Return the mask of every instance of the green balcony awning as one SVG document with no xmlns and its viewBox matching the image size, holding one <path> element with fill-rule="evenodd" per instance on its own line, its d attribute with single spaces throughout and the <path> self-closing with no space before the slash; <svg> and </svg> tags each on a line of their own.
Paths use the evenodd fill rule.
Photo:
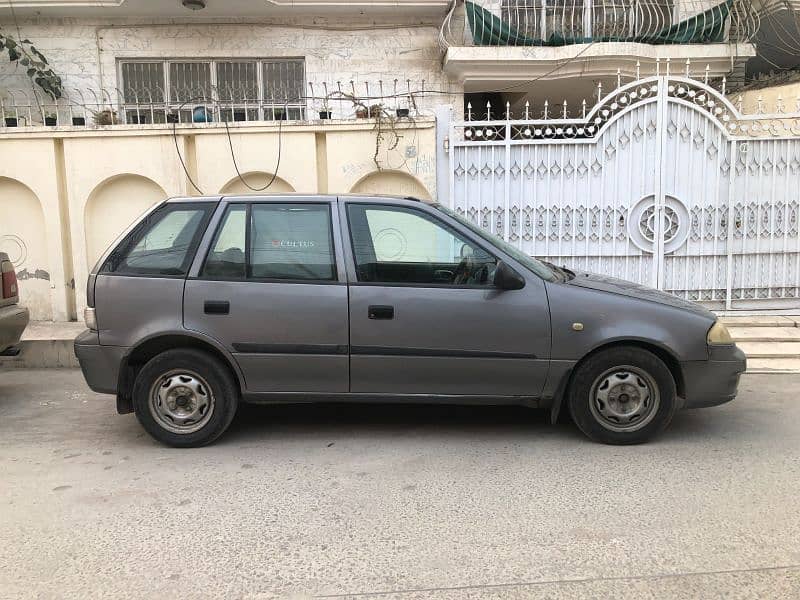
<svg viewBox="0 0 800 600">
<path fill-rule="evenodd" d="M 669 44 L 712 43 L 724 41 L 724 33 L 725 23 L 730 13 L 733 0 L 727 0 L 701 13 L 692 16 L 669 27 L 650 33 L 630 36 L 574 37 L 567 37 L 555 32 L 551 33 L 547 38 L 534 38 L 523 34 L 491 12 L 473 2 L 465 1 L 467 18 L 475 45 L 482 46 L 559 46 L 597 41 L 602 42 L 636 42 L 652 44 Z"/>
</svg>

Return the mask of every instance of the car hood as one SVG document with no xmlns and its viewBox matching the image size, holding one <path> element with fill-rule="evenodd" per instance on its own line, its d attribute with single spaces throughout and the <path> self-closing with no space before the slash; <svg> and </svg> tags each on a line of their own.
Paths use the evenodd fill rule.
<svg viewBox="0 0 800 600">
<path fill-rule="evenodd" d="M 700 305 L 661 291 L 624 280 L 588 272 L 573 271 L 576 276 L 564 283 L 570 285 L 592 289 L 652 302 L 686 310 L 713 320 L 717 319 L 713 313 Z"/>
</svg>

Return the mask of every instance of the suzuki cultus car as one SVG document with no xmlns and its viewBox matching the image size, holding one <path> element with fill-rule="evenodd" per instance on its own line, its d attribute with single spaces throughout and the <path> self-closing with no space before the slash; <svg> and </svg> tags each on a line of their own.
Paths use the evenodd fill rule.
<svg viewBox="0 0 800 600">
<path fill-rule="evenodd" d="M 347 196 L 274 195 L 170 199 L 153 208 L 109 249 L 90 274 L 87 290 L 86 331 L 75 340 L 75 349 L 88 385 L 95 391 L 116 395 L 118 413 L 134 412 L 144 428 L 157 440 L 175 446 L 198 446 L 212 442 L 228 428 L 240 402 L 268 403 L 346 401 L 517 404 L 549 410 L 553 421 L 566 409 L 579 429 L 595 441 L 618 444 L 641 443 L 665 429 L 679 408 L 712 406 L 733 400 L 746 359 L 715 315 L 702 307 L 658 291 L 613 278 L 566 269 L 538 261 L 444 207 L 407 198 Z"/>
</svg>

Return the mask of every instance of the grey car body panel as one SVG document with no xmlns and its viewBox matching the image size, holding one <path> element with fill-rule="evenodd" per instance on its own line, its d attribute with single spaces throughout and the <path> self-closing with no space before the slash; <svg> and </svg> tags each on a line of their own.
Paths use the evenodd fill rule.
<svg viewBox="0 0 800 600">
<path fill-rule="evenodd" d="M 383 197 L 289 196 L 212 197 L 204 200 L 219 203 L 196 253 L 187 278 L 96 275 L 111 248 L 90 275 L 90 304 L 95 306 L 100 332 L 79 337 L 75 345 L 85 375 L 93 389 L 112 393 L 118 390 L 118 368 L 137 347 L 162 335 L 181 336 L 204 341 L 218 350 L 234 368 L 246 400 L 263 402 L 350 401 L 514 402 L 549 407 L 555 415 L 575 365 L 589 353 L 610 343 L 631 342 L 653 345 L 676 359 L 686 386 L 686 406 L 708 406 L 732 399 L 746 361 L 737 347 L 708 349 L 706 334 L 716 317 L 703 308 L 655 290 L 613 278 L 583 273 L 565 282 L 547 282 L 446 215 L 415 200 Z M 526 287 L 512 291 L 470 287 L 359 284 L 356 279 L 345 211 L 347 202 L 382 203 L 414 207 L 434 214 L 464 237 L 494 254 L 523 276 Z M 225 207 L 232 202 L 331 202 L 338 281 L 323 285 L 310 283 L 205 280 L 197 276 Z M 367 307 L 374 304 L 395 306 L 394 320 L 368 320 Z M 204 314 L 204 300 L 228 300 L 230 316 Z M 170 201 L 199 201 L 193 198 Z"/>
<path fill-rule="evenodd" d="M 500 251 L 475 236 L 443 213 L 418 201 L 367 197 L 340 197 L 340 217 L 342 228 L 350 288 L 351 392 L 358 393 L 490 394 L 512 396 L 539 396 L 546 380 L 550 350 L 550 324 L 548 303 L 543 281 Z M 348 203 L 389 204 L 427 213 L 457 231 L 463 237 L 507 263 L 525 278 L 525 288 L 503 291 L 490 287 L 471 287 L 365 284 L 358 283 L 353 258 L 346 209 Z M 385 320 L 369 319 L 368 312 L 369 305 L 385 305 L 394 307 L 394 318 Z"/>
<path fill-rule="evenodd" d="M 116 393 L 118 386 L 120 368 L 124 362 L 124 358 L 129 349 L 125 347 L 103 345 L 99 345 L 99 337 L 96 331 L 86 330 L 76 337 L 74 344 L 75 353 L 86 379 L 87 383 L 92 390 L 99 393 Z"/>
<path fill-rule="evenodd" d="M 108 274 L 101 274 L 96 277 L 95 286 L 95 298 L 102 298 L 102 302 L 96 303 L 95 308 L 99 334 L 99 343 L 103 345 L 129 347 L 134 346 L 149 337 L 182 328 L 183 292 L 185 282 L 183 278 L 128 276 Z"/>
<path fill-rule="evenodd" d="M 560 360 L 578 360 L 596 348 L 614 342 L 627 340 L 643 342 L 663 349 L 679 360 L 708 360 L 708 348 L 705 334 L 715 321 L 713 314 L 704 310 L 696 311 L 657 301 L 654 295 L 634 296 L 635 286 L 628 288 L 620 281 L 616 286 L 621 292 L 613 292 L 603 287 L 590 287 L 591 275 L 577 273 L 575 278 L 565 282 L 546 282 L 551 311 L 552 335 L 552 358 Z M 576 331 L 572 326 L 576 323 L 582 324 L 582 330 Z"/>
<path fill-rule="evenodd" d="M 347 350 L 349 339 L 347 307 L 348 296 L 336 198 L 301 195 L 261 196 L 228 196 L 220 203 L 201 241 L 190 271 L 184 294 L 184 327 L 213 338 L 230 352 L 244 376 L 244 393 L 287 392 L 318 392 L 345 393 L 349 391 L 349 362 Z M 229 205 L 240 203 L 266 202 L 331 204 L 332 229 L 338 279 L 329 282 L 251 281 L 205 279 L 201 275 L 201 268 L 212 243 L 215 231 Z M 204 301 L 229 302 L 229 314 L 209 315 L 204 312 Z"/>
<path fill-rule="evenodd" d="M 531 284 L 521 290 L 503 291 L 492 289 L 459 289 L 352 285 L 350 292 L 351 391 L 370 393 L 492 394 L 516 396 L 539 396 L 547 374 L 550 340 L 548 308 L 543 285 L 539 280 L 539 285 Z M 391 305 L 395 310 L 393 319 L 377 320 L 368 318 L 369 305 Z"/>
<path fill-rule="evenodd" d="M 568 281 L 570 285 L 601 291 L 605 291 L 622 296 L 645 300 L 691 312 L 709 319 L 713 322 L 716 318 L 714 314 L 702 306 L 677 297 L 668 293 L 617 278 L 586 272 L 575 272 L 575 278 Z"/>
<path fill-rule="evenodd" d="M 348 345 L 347 286 L 337 284 L 327 285 L 230 281 L 187 280 L 185 292 L 184 324 L 187 329 L 200 332 L 219 341 L 234 357 L 242 368 L 247 392 L 288 391 L 328 391 L 336 393 L 348 391 L 348 356 L 337 349 Z M 229 302 L 229 314 L 204 314 L 204 301 Z"/>
</svg>

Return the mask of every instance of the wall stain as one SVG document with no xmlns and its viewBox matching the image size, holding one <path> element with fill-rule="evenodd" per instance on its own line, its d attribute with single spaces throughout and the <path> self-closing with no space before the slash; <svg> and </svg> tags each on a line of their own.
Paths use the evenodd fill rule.
<svg viewBox="0 0 800 600">
<path fill-rule="evenodd" d="M 40 279 L 48 281 L 50 280 L 50 276 L 49 272 L 41 269 L 37 269 L 32 273 L 27 270 L 29 269 L 23 269 L 18 271 L 16 275 L 18 280 Z"/>
</svg>

